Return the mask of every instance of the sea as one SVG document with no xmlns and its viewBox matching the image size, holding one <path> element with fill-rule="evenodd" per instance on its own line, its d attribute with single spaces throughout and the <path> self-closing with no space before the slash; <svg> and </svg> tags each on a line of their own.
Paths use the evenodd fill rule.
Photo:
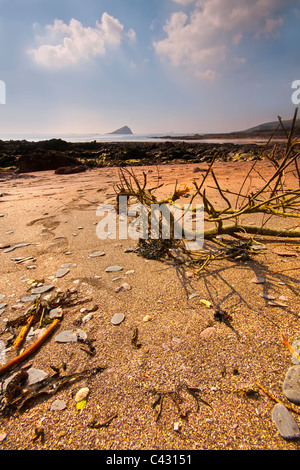
<svg viewBox="0 0 300 470">
<path fill-rule="evenodd" d="M 67 134 L 0 134 L 0 140 L 5 141 L 20 141 L 25 140 L 29 142 L 36 142 L 54 139 L 60 139 L 70 143 L 99 142 L 162 142 L 171 141 L 172 139 L 177 140 L 190 142 L 213 143 L 217 143 L 221 144 L 229 142 L 238 144 L 239 143 L 261 143 L 265 141 L 265 139 L 259 139 L 251 138 L 247 139 L 243 138 L 239 139 L 238 138 L 232 139 L 201 139 L 193 138 L 195 134 L 184 134 L 186 135 L 172 133 L 161 135 L 163 134 L 129 134 L 131 135 L 113 134 L 85 133 L 80 134 L 71 133 Z M 205 134 L 197 134 L 201 136 Z M 183 137 L 189 137 L 186 139 Z"/>
<path fill-rule="evenodd" d="M 28 141 L 33 142 L 43 141 L 53 139 L 60 139 L 65 141 L 74 143 L 93 142 L 93 141 L 100 142 L 138 142 L 145 141 L 147 142 L 161 140 L 163 141 L 168 140 L 165 136 L 152 134 L 144 135 L 132 134 L 128 135 L 118 134 L 110 134 L 88 133 L 77 134 L 73 133 L 67 134 L 0 134 L 0 140 L 6 141 L 13 140 L 24 140 Z M 176 133 L 169 136 L 172 137 L 177 137 Z"/>
</svg>

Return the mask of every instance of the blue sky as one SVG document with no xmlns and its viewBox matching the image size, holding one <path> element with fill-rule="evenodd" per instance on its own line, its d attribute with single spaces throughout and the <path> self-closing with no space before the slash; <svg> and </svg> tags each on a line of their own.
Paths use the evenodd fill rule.
<svg viewBox="0 0 300 470">
<path fill-rule="evenodd" d="M 293 116 L 295 106 L 291 100 L 293 80 L 300 80 L 300 0 L 30 0 L 0 0 L 0 79 L 6 83 L 6 104 L 0 104 L 0 134 L 52 133 L 107 133 L 127 124 L 135 134 L 164 133 L 224 132 L 244 129 L 266 121 L 276 120 L 278 115 L 288 119 Z"/>
</svg>

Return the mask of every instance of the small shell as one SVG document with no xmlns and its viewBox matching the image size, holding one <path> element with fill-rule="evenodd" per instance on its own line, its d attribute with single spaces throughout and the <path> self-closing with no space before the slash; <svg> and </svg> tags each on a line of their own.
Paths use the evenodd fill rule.
<svg viewBox="0 0 300 470">
<path fill-rule="evenodd" d="M 82 401 L 87 398 L 87 397 L 89 393 L 89 388 L 87 387 L 81 389 L 76 393 L 75 400 L 77 403 Z"/>
</svg>

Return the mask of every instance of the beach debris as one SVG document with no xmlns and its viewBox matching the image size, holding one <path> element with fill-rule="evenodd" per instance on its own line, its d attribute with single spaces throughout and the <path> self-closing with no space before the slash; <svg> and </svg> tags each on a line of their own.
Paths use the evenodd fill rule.
<svg viewBox="0 0 300 470">
<path fill-rule="evenodd" d="M 208 308 L 211 308 L 212 307 L 212 303 L 204 299 L 200 299 L 200 302 Z"/>
<path fill-rule="evenodd" d="M 41 427 L 35 427 L 33 433 L 32 441 L 37 441 L 39 438 L 43 444 L 45 437 L 44 429 Z"/>
<path fill-rule="evenodd" d="M 12 369 L 17 365 L 18 365 L 33 354 L 51 335 L 55 329 L 59 326 L 59 320 L 55 319 L 47 330 L 29 347 L 24 351 L 7 363 L 0 367 L 0 376 Z"/>
<path fill-rule="evenodd" d="M 95 375 L 104 371 L 105 367 L 99 367 L 91 368 L 65 376 L 61 376 L 58 370 L 54 375 L 46 377 L 45 379 L 38 383 L 27 386 L 26 383 L 28 374 L 24 369 L 17 375 L 23 374 L 14 380 L 18 383 L 18 387 L 13 394 L 9 395 L 6 390 L 0 408 L 1 413 L 17 410 L 21 411 L 30 401 L 43 396 L 47 398 L 54 395 L 63 388 L 83 378 Z"/>
<path fill-rule="evenodd" d="M 109 424 L 118 416 L 115 412 L 114 414 L 110 416 L 103 421 L 99 421 L 93 420 L 88 424 L 88 427 L 95 429 L 97 429 L 109 426 Z"/>
<path fill-rule="evenodd" d="M 172 240 L 164 239 L 144 239 L 140 238 L 138 242 L 137 253 L 141 256 L 147 259 L 158 260 L 165 257 L 168 253 L 170 248 L 172 248 L 173 242 Z"/>
<path fill-rule="evenodd" d="M 122 271 L 123 269 L 123 267 L 115 265 L 116 266 L 110 266 L 106 268 L 106 272 L 110 273 L 111 272 L 115 272 Z"/>
<path fill-rule="evenodd" d="M 141 343 L 138 342 L 138 329 L 139 328 L 135 327 L 133 333 L 131 341 L 131 344 L 135 347 L 133 348 L 140 349 L 142 347 Z"/>
<path fill-rule="evenodd" d="M 300 439 L 300 431 L 299 427 L 294 418 L 287 408 L 281 403 L 277 403 L 274 407 L 272 411 L 272 419 L 279 433 L 283 438 L 287 440 L 291 440 Z"/>
<path fill-rule="evenodd" d="M 111 320 L 111 323 L 116 326 L 122 323 L 125 319 L 125 315 L 121 313 L 117 314 L 115 314 Z"/>
<path fill-rule="evenodd" d="M 25 339 L 28 332 L 34 319 L 35 319 L 35 315 L 33 314 L 27 318 L 25 326 L 23 326 L 13 345 L 14 349 L 18 349 L 22 344 Z"/>
</svg>

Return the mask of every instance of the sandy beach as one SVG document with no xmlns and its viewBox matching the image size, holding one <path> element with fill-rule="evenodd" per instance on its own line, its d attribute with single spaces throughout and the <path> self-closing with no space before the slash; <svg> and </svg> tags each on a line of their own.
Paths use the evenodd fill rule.
<svg viewBox="0 0 300 470">
<path fill-rule="evenodd" d="M 282 342 L 281 333 L 291 342 L 300 339 L 299 262 L 300 240 L 274 240 L 262 241 L 266 248 L 245 262 L 226 260 L 213 262 L 198 276 L 192 274 L 191 266 L 145 259 L 134 252 L 137 243 L 133 240 L 99 240 L 96 231 L 98 205 L 114 198 L 114 184 L 118 182 L 118 167 L 103 167 L 76 174 L 60 175 L 50 171 L 18 174 L 8 173 L 0 175 L 1 186 L 0 209 L 0 245 L 13 247 L 17 244 L 28 243 L 11 251 L 1 248 L 0 302 L 5 304 L 1 318 L 1 341 L 6 342 L 5 320 L 11 320 L 26 312 L 30 304 L 20 300 L 29 295 L 34 279 L 42 285 L 54 285 L 51 295 L 73 289 L 86 302 L 64 308 L 58 329 L 22 366 L 30 365 L 51 376 L 58 368 L 63 376 L 95 367 L 103 367 L 103 371 L 66 386 L 53 395 L 39 399 L 23 410 L 0 418 L 1 450 L 61 450 L 299 450 L 300 441 L 282 439 L 272 421 L 272 412 L 275 402 L 259 388 L 258 383 L 283 403 L 288 403 L 282 392 L 285 376 L 292 363 L 291 353 Z M 159 192 L 163 196 L 172 193 L 176 179 L 190 187 L 207 167 L 207 162 L 140 167 L 136 168 L 137 175 L 146 172 L 150 185 L 158 181 L 165 183 Z M 220 182 L 231 189 L 238 188 L 252 162 L 216 162 L 215 170 Z M 80 342 L 61 343 L 54 340 L 60 332 L 82 329 L 94 348 L 87 352 Z M 81 410 L 77 410 L 74 395 L 83 387 L 90 388 L 86 406 Z M 221 308 L 231 316 L 233 329 L 215 319 L 215 308 Z M 266 177 L 273 169 L 266 159 L 258 162 L 259 171 Z M 56 278 L 57 270 L 69 263 L 69 272 L 62 278 Z M 16 351 L 11 347 L 5 349 L 5 362 L 16 356 Z M 120 325 L 111 324 L 113 316 L 120 313 L 126 316 Z M 272 305 L 267 299 L 268 295 L 280 300 L 285 306 Z M 50 407 L 57 400 L 63 401 L 66 407 L 57 410 Z M 107 273 L 106 268 L 115 265 L 121 266 L 123 271 Z M 253 188 L 260 183 L 258 176 L 250 181 Z M 138 331 L 138 348 L 133 342 L 133 333 Z M 102 257 L 89 257 L 93 252 L 104 252 Z M 264 284 L 253 283 L 254 278 L 264 278 Z M 24 349 L 34 341 L 32 337 L 25 340 Z M 36 429 L 42 429 L 42 438 L 36 437 Z M 293 412 L 296 422 L 300 425 L 300 416 Z M 287 220 L 280 220 L 283 229 L 288 225 Z M 91 315 L 82 323 L 81 319 L 90 311 Z M 200 299 L 211 302 L 209 309 Z M 216 193 L 212 196 L 216 202 L 220 196 Z M 30 258 L 18 263 L 18 257 Z M 197 398 L 189 391 L 197 389 Z M 94 422 L 107 424 L 95 427 Z M 248 215 L 250 223 L 257 222 Z M 118 290 L 126 282 L 126 288 Z"/>
</svg>

